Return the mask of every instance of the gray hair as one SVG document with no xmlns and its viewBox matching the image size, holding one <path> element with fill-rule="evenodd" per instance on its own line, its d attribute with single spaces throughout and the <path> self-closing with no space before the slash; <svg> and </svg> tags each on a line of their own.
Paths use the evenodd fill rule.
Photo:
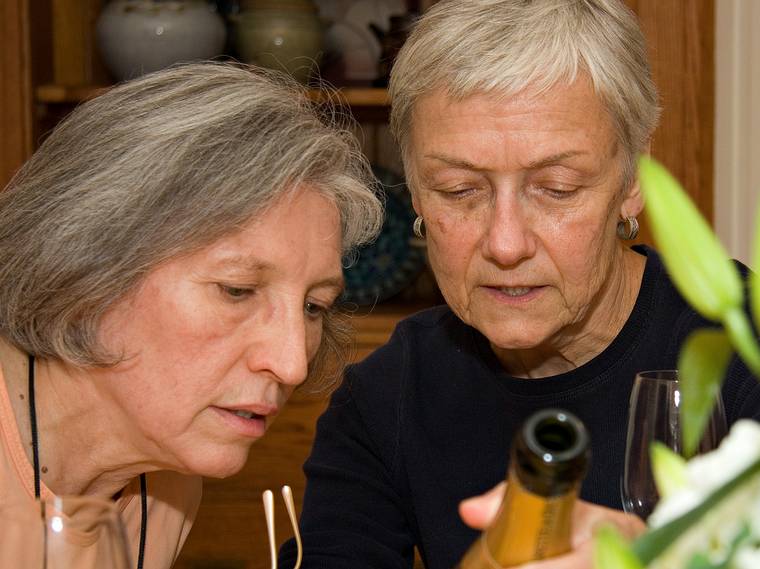
<svg viewBox="0 0 760 569">
<path fill-rule="evenodd" d="M 581 73 L 586 73 L 609 113 L 620 142 L 628 155 L 624 168 L 626 181 L 634 179 L 636 155 L 645 149 L 657 124 L 659 112 L 657 91 L 652 80 L 643 35 L 631 10 L 618 0 L 440 0 L 420 19 L 398 56 L 391 73 L 390 92 L 392 103 L 391 128 L 400 145 L 406 164 L 409 138 L 414 108 L 419 99 L 440 88 L 445 89 L 448 96 L 459 101 L 478 92 L 490 92 L 508 97 L 529 88 L 540 93 L 561 82 L 571 83 Z"/>
<path fill-rule="evenodd" d="M 0 333 L 20 348 L 41 357 L 61 359 L 83 366 L 114 365 L 120 358 L 106 352 L 97 340 L 99 321 L 106 310 L 135 290 L 147 273 L 166 260 L 198 250 L 235 231 L 303 183 L 331 198 L 340 213 L 345 252 L 374 238 L 382 223 L 382 205 L 372 189 L 372 171 L 340 114 L 310 102 L 304 89 L 282 74 L 242 66 L 204 63 L 174 67 L 125 83 L 78 107 L 58 126 L 0 194 Z M 313 366 L 312 373 L 340 352 L 340 331 L 326 325 L 322 346 Z"/>
</svg>

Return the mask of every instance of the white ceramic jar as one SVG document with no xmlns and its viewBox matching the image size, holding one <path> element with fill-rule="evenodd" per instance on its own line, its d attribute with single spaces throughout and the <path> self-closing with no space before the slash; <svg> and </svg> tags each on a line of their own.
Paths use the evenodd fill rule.
<svg viewBox="0 0 760 569">
<path fill-rule="evenodd" d="M 226 33 L 224 21 L 205 0 L 112 0 L 106 4 L 97 21 L 97 32 L 98 44 L 105 64 L 116 80 L 125 80 L 181 62 L 207 59 L 220 55 L 224 46 Z"/>
</svg>

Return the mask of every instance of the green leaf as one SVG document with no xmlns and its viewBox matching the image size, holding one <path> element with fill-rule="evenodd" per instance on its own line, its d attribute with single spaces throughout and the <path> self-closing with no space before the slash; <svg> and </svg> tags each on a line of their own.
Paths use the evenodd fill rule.
<svg viewBox="0 0 760 569">
<path fill-rule="evenodd" d="M 685 456 L 690 457 L 695 453 L 709 419 L 721 386 L 725 371 L 732 354 L 731 344 L 725 331 L 718 329 L 699 329 L 692 333 L 687 339 L 680 353 L 678 362 L 679 376 L 679 385 L 681 396 L 681 425 L 683 436 L 683 448 Z"/>
<path fill-rule="evenodd" d="M 705 317 L 717 321 L 728 311 L 742 305 L 743 295 L 741 279 L 737 269 L 729 259 L 723 247 L 715 237 L 709 225 L 680 185 L 663 166 L 651 158 L 643 156 L 639 158 L 639 179 L 646 203 L 646 210 L 654 237 L 665 264 L 676 286 L 684 298 Z"/>
<path fill-rule="evenodd" d="M 685 487 L 687 482 L 686 471 L 686 462 L 684 458 L 659 441 L 655 441 L 650 447 L 650 451 L 653 473 L 658 492 L 662 500 L 666 498 L 679 489 Z"/>
<path fill-rule="evenodd" d="M 729 481 L 710 494 L 705 500 L 696 507 L 661 527 L 648 531 L 637 539 L 631 546 L 638 559 L 643 565 L 647 565 L 655 559 L 677 541 L 679 537 L 699 522 L 706 513 L 715 507 L 730 494 L 755 477 L 760 471 L 760 459 L 758 459 Z"/>
<path fill-rule="evenodd" d="M 613 526 L 602 526 L 596 533 L 595 538 L 593 555 L 594 565 L 594 569 L 644 569 L 642 565 L 628 544 Z"/>
</svg>

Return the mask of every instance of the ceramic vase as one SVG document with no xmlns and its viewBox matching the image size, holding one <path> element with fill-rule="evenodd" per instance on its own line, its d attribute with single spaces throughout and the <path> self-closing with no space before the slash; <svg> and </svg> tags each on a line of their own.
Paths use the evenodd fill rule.
<svg viewBox="0 0 760 569">
<path fill-rule="evenodd" d="M 220 55 L 224 46 L 226 32 L 223 20 L 205 0 L 113 0 L 104 7 L 97 21 L 97 32 L 98 44 L 105 64 L 116 80 L 125 80 L 163 68 L 175 63 L 207 59 Z"/>
<path fill-rule="evenodd" d="M 317 67 L 322 54 L 323 47 L 324 27 L 318 15 L 316 6 L 309 0 L 250 0 L 241 4 L 243 9 L 236 20 L 237 51 L 243 61 L 261 66 L 288 72 L 302 83 L 306 83 Z"/>
</svg>

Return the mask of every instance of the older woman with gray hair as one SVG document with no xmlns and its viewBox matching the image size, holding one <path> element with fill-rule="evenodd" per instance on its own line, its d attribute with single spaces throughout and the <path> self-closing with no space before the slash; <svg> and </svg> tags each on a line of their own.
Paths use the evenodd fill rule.
<svg viewBox="0 0 760 569">
<path fill-rule="evenodd" d="M 122 513 L 132 558 L 147 569 L 168 568 L 173 564 L 193 522 L 200 499 L 200 476 L 227 477 L 243 468 L 252 443 L 263 435 L 296 386 L 334 376 L 325 366 L 338 361 L 342 339 L 330 312 L 343 287 L 342 254 L 373 237 L 382 221 L 382 206 L 370 188 L 371 172 L 352 135 L 318 111 L 294 82 L 274 73 L 211 63 L 176 67 L 123 84 L 79 107 L 57 127 L 0 196 L 0 503 L 58 495 L 83 495 L 115 500 Z"/>
<path fill-rule="evenodd" d="M 419 313 L 400 323 L 387 345 L 347 371 L 345 381 L 320 420 L 313 451 L 306 464 L 307 484 L 301 527 L 307 567 L 395 569 L 412 566 L 415 548 L 429 569 L 451 569 L 477 536 L 473 528 L 487 524 L 489 498 L 461 503 L 504 480 L 511 439 L 526 418 L 541 408 L 558 407 L 571 411 L 586 423 L 592 443 L 592 460 L 576 510 L 574 552 L 534 567 L 590 567 L 590 530 L 599 521 L 611 521 L 635 534 L 642 522 L 619 511 L 628 400 L 636 372 L 646 369 L 675 369 L 680 346 L 691 330 L 706 324 L 675 291 L 655 250 L 624 243 L 635 237 L 643 204 L 635 169 L 637 154 L 647 151 L 658 116 L 658 97 L 651 78 L 643 36 L 632 12 L 619 0 L 441 0 L 420 19 L 397 59 L 391 75 L 392 127 L 399 141 L 417 219 L 415 230 L 427 240 L 429 260 L 447 305 Z M 722 398 L 730 421 L 760 414 L 760 388 L 737 360 L 727 376 Z M 285 565 L 294 557 L 292 543 L 279 556 Z"/>
</svg>

